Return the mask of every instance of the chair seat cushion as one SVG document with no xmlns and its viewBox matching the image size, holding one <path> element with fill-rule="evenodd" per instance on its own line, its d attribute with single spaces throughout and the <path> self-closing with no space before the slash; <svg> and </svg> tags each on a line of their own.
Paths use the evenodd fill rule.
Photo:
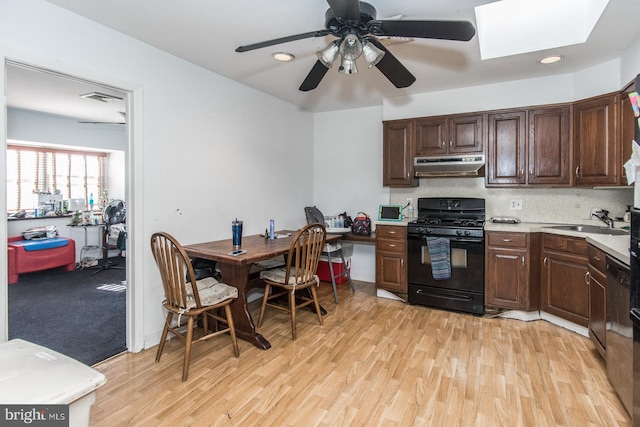
<svg viewBox="0 0 640 427">
<path fill-rule="evenodd" d="M 295 277 L 289 277 L 288 283 L 285 283 L 286 273 L 286 268 L 281 267 L 262 271 L 260 274 L 260 278 L 266 280 L 277 283 L 291 285 L 299 285 L 302 283 L 296 283 Z M 317 275 L 314 275 L 315 284 L 319 284 L 319 279 Z"/>
<path fill-rule="evenodd" d="M 206 277 L 206 278 L 196 281 L 201 304 L 203 306 L 209 306 L 217 304 L 228 299 L 237 298 L 238 294 L 237 288 L 218 281 L 212 277 Z M 186 282 L 187 304 L 188 308 L 192 308 L 196 307 L 196 304 L 190 282 Z"/>
</svg>

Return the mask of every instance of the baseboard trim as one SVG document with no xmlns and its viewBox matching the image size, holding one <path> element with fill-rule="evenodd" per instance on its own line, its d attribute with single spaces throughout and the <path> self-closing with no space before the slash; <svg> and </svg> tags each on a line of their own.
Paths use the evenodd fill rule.
<svg viewBox="0 0 640 427">
<path fill-rule="evenodd" d="M 377 297 L 385 298 L 389 299 L 398 300 L 404 302 L 406 301 L 395 294 L 393 294 L 393 293 L 383 289 L 376 289 L 376 293 Z"/>
<path fill-rule="evenodd" d="M 576 324 L 549 313 L 542 311 L 537 311 L 527 312 L 516 310 L 510 310 L 502 313 L 497 317 L 507 318 L 524 321 L 545 320 L 555 325 L 559 326 L 586 337 L 589 337 L 588 328 Z"/>
</svg>

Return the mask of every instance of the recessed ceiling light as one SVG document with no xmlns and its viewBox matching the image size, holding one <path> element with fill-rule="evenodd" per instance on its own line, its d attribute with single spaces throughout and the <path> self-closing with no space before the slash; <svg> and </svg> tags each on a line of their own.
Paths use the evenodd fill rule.
<svg viewBox="0 0 640 427">
<path fill-rule="evenodd" d="M 554 56 L 549 56 L 544 58 L 539 61 L 542 64 L 551 64 L 559 61 L 563 59 L 563 56 L 557 55 L 552 55 Z"/>
<path fill-rule="evenodd" d="M 277 52 L 272 54 L 273 58 L 279 61 L 286 62 L 288 62 L 294 60 L 295 56 L 293 54 L 286 52 Z"/>
</svg>

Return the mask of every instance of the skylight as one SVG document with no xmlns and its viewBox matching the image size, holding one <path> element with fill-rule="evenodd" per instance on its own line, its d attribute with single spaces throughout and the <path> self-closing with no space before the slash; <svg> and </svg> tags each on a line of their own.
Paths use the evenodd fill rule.
<svg viewBox="0 0 640 427">
<path fill-rule="evenodd" d="M 609 0 L 503 0 L 475 7 L 476 19 L 481 56 L 483 60 L 583 43 L 587 40 L 590 34 L 607 5 Z"/>
</svg>

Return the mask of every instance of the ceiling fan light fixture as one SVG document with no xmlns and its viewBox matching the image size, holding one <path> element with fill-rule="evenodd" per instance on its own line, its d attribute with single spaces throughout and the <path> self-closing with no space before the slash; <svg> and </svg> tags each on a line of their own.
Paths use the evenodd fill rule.
<svg viewBox="0 0 640 427">
<path fill-rule="evenodd" d="M 368 68 L 371 68 L 377 64 L 378 64 L 385 54 L 385 51 L 381 50 L 376 46 L 371 43 L 367 42 L 363 44 L 363 51 L 364 57 L 368 65 Z"/>
<path fill-rule="evenodd" d="M 340 45 L 339 52 L 343 59 L 354 61 L 362 54 L 363 49 L 362 44 L 357 35 L 353 34 L 347 34 L 344 39 Z"/>
<path fill-rule="evenodd" d="M 350 75 L 351 74 L 357 74 L 357 70 L 356 63 L 355 59 L 353 60 L 343 57 L 342 60 L 341 65 L 339 68 L 339 72 L 341 73 Z"/>
<path fill-rule="evenodd" d="M 336 41 L 331 43 L 323 49 L 317 52 L 318 59 L 325 67 L 330 68 L 335 60 L 339 52 L 339 43 L 340 42 Z"/>
<path fill-rule="evenodd" d="M 292 61 L 296 58 L 293 54 L 286 52 L 276 52 L 272 54 L 272 57 L 276 60 L 282 62 L 288 62 Z"/>
</svg>

